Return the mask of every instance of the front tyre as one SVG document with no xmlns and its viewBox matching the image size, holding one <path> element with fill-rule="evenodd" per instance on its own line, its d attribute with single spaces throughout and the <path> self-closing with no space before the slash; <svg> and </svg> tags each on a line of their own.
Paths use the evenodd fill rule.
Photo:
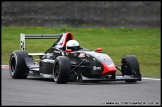
<svg viewBox="0 0 162 107">
<path fill-rule="evenodd" d="M 25 62 L 25 57 L 28 57 L 28 54 L 24 51 L 15 51 L 11 54 L 9 64 L 9 70 L 10 74 L 13 79 L 23 79 L 27 78 L 29 71 L 29 70 L 26 65 Z"/>
<path fill-rule="evenodd" d="M 53 78 L 56 83 L 61 84 L 66 84 L 69 80 L 70 76 L 71 66 L 70 59 L 68 57 L 60 56 L 58 57 L 57 58 L 54 64 L 53 73 Z"/>
<path fill-rule="evenodd" d="M 140 80 L 141 80 L 141 76 L 140 71 L 139 64 L 137 59 L 136 56 L 132 55 L 128 55 L 124 57 L 123 56 L 121 63 L 122 63 L 121 70 L 123 75 L 129 75 L 139 79 Z M 126 80 L 126 82 L 135 82 L 138 80 L 132 80 L 134 79 L 130 80 Z"/>
</svg>

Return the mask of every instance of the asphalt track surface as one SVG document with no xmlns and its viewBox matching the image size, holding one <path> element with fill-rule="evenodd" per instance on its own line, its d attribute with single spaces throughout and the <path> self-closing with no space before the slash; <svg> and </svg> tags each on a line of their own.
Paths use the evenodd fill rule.
<svg viewBox="0 0 162 107">
<path fill-rule="evenodd" d="M 85 105 L 104 106 L 125 105 L 129 106 L 134 105 L 140 106 L 141 105 L 161 105 L 161 88 L 160 86 L 161 80 L 157 80 L 143 79 L 143 80 L 136 83 L 126 83 L 123 81 L 116 81 L 88 82 L 82 83 L 72 82 L 68 82 L 68 84 L 56 84 L 52 79 L 48 79 L 34 78 L 30 76 L 29 75 L 27 79 L 12 79 L 10 76 L 8 69 L 3 69 L 2 67 L 1 72 L 1 104 L 2 106 L 13 105 L 17 106 L 26 105 L 34 106 L 35 105 L 39 106 L 44 105 L 44 106 L 73 105 L 79 105 L 83 106 Z"/>
</svg>

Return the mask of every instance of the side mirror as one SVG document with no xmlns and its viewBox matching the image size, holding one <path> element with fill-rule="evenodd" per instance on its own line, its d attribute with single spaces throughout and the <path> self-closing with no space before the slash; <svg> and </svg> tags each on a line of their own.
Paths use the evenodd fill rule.
<svg viewBox="0 0 162 107">
<path fill-rule="evenodd" d="M 69 52 L 69 53 L 73 51 L 70 49 L 68 49 L 64 52 Z"/>
<path fill-rule="evenodd" d="M 96 51 L 94 52 L 101 52 L 102 50 L 102 48 L 96 48 Z"/>
</svg>

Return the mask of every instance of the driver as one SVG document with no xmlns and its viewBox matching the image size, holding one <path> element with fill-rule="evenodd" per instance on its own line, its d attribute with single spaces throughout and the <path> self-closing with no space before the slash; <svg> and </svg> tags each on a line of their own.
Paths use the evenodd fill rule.
<svg viewBox="0 0 162 107">
<path fill-rule="evenodd" d="M 80 49 L 79 44 L 76 40 L 69 40 L 66 45 L 66 50 L 69 49 L 71 49 L 73 51 L 78 51 Z"/>
</svg>

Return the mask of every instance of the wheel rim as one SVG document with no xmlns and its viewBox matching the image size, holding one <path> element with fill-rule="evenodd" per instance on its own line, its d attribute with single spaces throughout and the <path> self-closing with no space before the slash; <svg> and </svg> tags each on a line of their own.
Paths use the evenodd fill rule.
<svg viewBox="0 0 162 107">
<path fill-rule="evenodd" d="M 16 60 L 14 56 L 12 56 L 11 58 L 10 69 L 12 75 L 15 71 L 16 69 Z"/>
<path fill-rule="evenodd" d="M 58 63 L 55 65 L 54 74 L 54 79 L 56 82 L 59 76 L 59 70 L 60 72 L 59 68 L 59 64 Z"/>
<path fill-rule="evenodd" d="M 124 76 L 125 75 L 132 75 L 132 73 L 130 65 L 126 59 L 125 58 L 122 62 L 123 66 L 122 67 Z"/>
<path fill-rule="evenodd" d="M 123 74 L 127 74 L 128 72 L 128 65 L 125 59 L 123 59 L 122 64 L 122 70 Z"/>
</svg>

